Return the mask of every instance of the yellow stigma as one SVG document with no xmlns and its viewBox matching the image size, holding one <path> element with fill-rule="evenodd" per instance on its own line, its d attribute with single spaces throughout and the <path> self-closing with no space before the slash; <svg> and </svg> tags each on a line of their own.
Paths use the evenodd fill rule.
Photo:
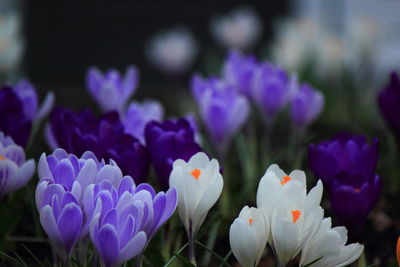
<svg viewBox="0 0 400 267">
<path fill-rule="evenodd" d="M 195 168 L 191 173 L 191 174 L 196 180 L 199 179 L 200 175 L 201 175 L 201 171 L 199 169 Z"/>
<path fill-rule="evenodd" d="M 302 213 L 298 210 L 294 210 L 292 211 L 291 212 L 293 217 L 292 222 L 295 223 L 296 223 L 296 222 L 299 218 L 301 214 Z"/>
<path fill-rule="evenodd" d="M 291 180 L 292 179 L 288 176 L 285 176 L 280 179 L 282 179 L 281 184 L 282 185 L 286 184 L 287 182 Z"/>
<path fill-rule="evenodd" d="M 2 155 L 0 155 L 0 160 L 6 160 L 7 158 Z"/>
</svg>

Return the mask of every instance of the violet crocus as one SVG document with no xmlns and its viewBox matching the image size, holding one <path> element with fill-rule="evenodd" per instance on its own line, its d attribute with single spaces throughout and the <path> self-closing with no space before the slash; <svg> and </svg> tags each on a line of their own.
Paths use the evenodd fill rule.
<svg viewBox="0 0 400 267">
<path fill-rule="evenodd" d="M 92 97 L 97 103 L 103 112 L 114 111 L 122 112 L 128 99 L 133 95 L 138 85 L 139 79 L 138 71 L 135 66 L 129 66 L 126 71 L 124 78 L 116 69 L 111 69 L 102 74 L 100 70 L 94 67 L 89 69 L 86 78 L 87 88 Z"/>
<path fill-rule="evenodd" d="M 28 142 L 31 130 L 32 125 L 31 120 L 27 117 L 21 100 L 11 87 L 6 86 L 0 89 L 0 129 L 4 134 L 12 137 L 15 143 L 24 147 Z"/>
<path fill-rule="evenodd" d="M 393 72 L 390 77 L 390 81 L 378 95 L 378 102 L 381 113 L 386 121 L 386 122 L 391 128 L 396 136 L 400 139 L 400 112 L 399 108 L 400 102 L 400 79 L 397 73 Z"/>
<path fill-rule="evenodd" d="M 78 201 L 73 193 L 69 192 L 65 187 L 60 184 L 54 183 L 47 180 L 41 180 L 38 185 L 38 190 L 40 190 L 40 198 L 37 198 L 36 202 L 40 217 L 40 221 L 43 228 L 50 239 L 53 248 L 58 259 L 56 262 L 59 261 L 66 266 L 75 245 L 80 238 L 83 222 L 83 213 Z"/>
<path fill-rule="evenodd" d="M 170 217 L 176 209 L 177 201 L 177 193 L 174 187 L 170 188 L 166 193 L 161 192 L 156 195 L 154 190 L 149 184 L 140 184 L 137 188 L 130 177 L 125 177 L 121 181 L 118 187 L 114 187 L 110 182 L 105 180 L 96 185 L 92 184 L 85 190 L 83 201 L 84 209 L 88 218 L 92 217 L 90 234 L 93 244 L 100 255 L 105 266 L 112 266 L 121 264 L 138 255 L 139 262 L 146 246 L 154 234 Z"/>
<path fill-rule="evenodd" d="M 125 128 L 125 132 L 130 134 L 140 140 L 142 144 L 145 144 L 144 132 L 146 124 L 150 121 L 154 120 L 155 121 L 159 121 L 163 120 L 164 115 L 164 111 L 163 107 L 160 102 L 153 100 L 147 100 L 141 103 L 137 102 L 131 102 L 128 107 L 126 111 L 125 115 L 122 121 Z"/>
<path fill-rule="evenodd" d="M 309 147 L 309 162 L 310 166 L 317 178 L 322 180 L 324 184 L 330 191 L 330 199 L 333 211 L 339 222 L 348 228 L 352 237 L 354 239 L 365 222 L 369 212 L 377 201 L 381 192 L 382 182 L 379 175 L 375 174 L 378 158 L 378 139 L 375 137 L 370 145 L 364 136 L 354 136 L 347 134 L 339 134 L 331 140 L 323 142 L 319 144 L 311 144 Z"/>
<path fill-rule="evenodd" d="M 55 108 L 52 113 L 49 124 L 46 131 L 48 143 L 53 149 L 59 147 L 64 149 L 68 152 L 80 156 L 86 151 L 91 151 L 95 154 L 97 158 L 106 160 L 113 159 L 125 175 L 130 175 L 134 179 L 136 183 L 142 183 L 147 177 L 149 166 L 149 157 L 146 148 L 142 145 L 138 139 L 126 133 L 117 113 L 113 112 L 108 113 L 97 119 L 91 111 L 85 110 L 80 113 L 76 113 L 67 109 Z"/>
<path fill-rule="evenodd" d="M 217 149 L 217 151 L 221 156 L 225 154 L 233 136 L 243 125 L 246 121 L 249 114 L 250 109 L 248 100 L 244 96 L 240 94 L 230 85 L 223 80 L 212 77 L 208 79 L 204 79 L 198 76 L 194 76 L 192 80 L 192 93 L 198 106 L 202 120 L 207 129 L 212 140 Z"/>
<path fill-rule="evenodd" d="M 295 127 L 301 131 L 304 131 L 307 126 L 309 125 L 318 117 L 322 110 L 324 103 L 324 98 L 322 93 L 314 89 L 307 84 L 302 84 L 294 94 L 291 103 L 291 118 L 293 123 Z"/>
<path fill-rule="evenodd" d="M 32 83 L 25 79 L 23 79 L 14 85 L 13 90 L 18 96 L 22 102 L 24 111 L 27 118 L 33 122 L 37 122 L 41 120 L 46 116 L 47 116 L 53 107 L 54 103 L 54 92 L 48 92 L 43 103 L 39 106 L 39 101 L 37 92 L 35 88 Z"/>
<path fill-rule="evenodd" d="M 240 93 L 246 96 L 250 99 L 252 99 L 252 84 L 253 78 L 259 64 L 256 59 L 252 54 L 247 56 L 242 54 L 239 51 L 233 50 L 228 53 L 229 54 L 223 65 L 223 76 L 227 83 L 233 86 L 238 89 Z"/>
<path fill-rule="evenodd" d="M 293 79 L 282 69 L 270 63 L 262 63 L 254 75 L 252 87 L 253 92 L 252 93 L 254 99 L 261 112 L 266 123 L 270 124 L 276 116 L 286 105 L 289 101 L 295 88 Z"/>
<path fill-rule="evenodd" d="M 157 177 L 162 188 L 166 189 L 169 185 L 169 176 L 172 170 L 172 165 L 175 160 L 179 158 L 185 160 L 189 160 L 191 156 L 200 151 L 202 151 L 201 147 L 195 142 L 194 135 L 194 131 L 188 120 L 182 118 L 175 120 L 168 120 L 161 122 L 152 121 L 147 124 L 145 130 L 145 137 L 147 146 Z"/>
<path fill-rule="evenodd" d="M 25 153 L 22 147 L 16 144 L 10 136 L 6 136 L 3 132 L 0 131 L 0 199 L 6 195 L 13 192 L 17 190 L 29 182 L 33 175 L 35 170 L 35 163 L 33 159 L 27 160 L 26 159 Z"/>
</svg>

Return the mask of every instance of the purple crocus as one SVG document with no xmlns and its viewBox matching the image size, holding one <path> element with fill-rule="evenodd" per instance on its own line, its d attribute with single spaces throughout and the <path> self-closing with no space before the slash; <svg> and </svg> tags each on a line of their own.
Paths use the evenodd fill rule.
<svg viewBox="0 0 400 267">
<path fill-rule="evenodd" d="M 104 112 L 115 111 L 122 112 L 128 99 L 133 95 L 138 85 L 139 79 L 138 71 L 135 66 L 129 66 L 126 70 L 124 78 L 116 69 L 111 69 L 103 74 L 97 68 L 93 67 L 88 70 L 86 81 L 88 90 L 92 97 Z"/>
<path fill-rule="evenodd" d="M 253 98 L 261 111 L 265 121 L 270 124 L 277 114 L 289 101 L 294 88 L 293 81 L 284 70 L 270 63 L 262 63 L 254 75 L 252 87 L 253 93 L 252 91 Z"/>
<path fill-rule="evenodd" d="M 149 151 L 152 163 L 155 169 L 156 174 L 161 185 L 165 190 L 169 185 L 169 176 L 172 169 L 173 161 L 179 158 L 186 160 L 190 160 L 190 157 L 201 150 L 200 146 L 194 141 L 194 131 L 187 119 L 182 118 L 175 120 L 168 120 L 161 123 L 160 122 L 152 121 L 147 124 L 145 130 L 145 136 L 147 147 Z"/>
<path fill-rule="evenodd" d="M 311 87 L 307 84 L 302 84 L 295 93 L 291 101 L 291 118 L 294 125 L 298 130 L 303 130 L 315 120 L 318 116 L 322 110 L 324 103 L 324 98 L 322 94 Z"/>
<path fill-rule="evenodd" d="M 40 190 L 40 196 L 36 201 L 37 206 L 40 216 L 40 221 L 43 228 L 50 239 L 51 243 L 61 262 L 66 263 L 70 258 L 73 248 L 80 237 L 83 223 L 83 213 L 79 203 L 74 194 L 70 192 L 63 186 L 61 184 L 53 183 L 47 180 L 41 180 L 38 185 L 38 190 Z"/>
<path fill-rule="evenodd" d="M 105 266 L 111 266 L 118 265 L 134 257 L 143 253 L 144 249 L 154 234 L 170 217 L 176 209 L 177 201 L 177 194 L 175 188 L 170 188 L 166 193 L 161 192 L 156 195 L 153 188 L 147 184 L 141 184 L 137 188 L 131 178 L 125 177 L 118 187 L 114 187 L 109 181 L 103 181 L 99 184 L 89 186 L 84 193 L 83 202 L 85 208 L 85 212 L 89 217 L 93 216 L 90 233 L 93 244 L 100 255 Z"/>
<path fill-rule="evenodd" d="M 252 99 L 252 81 L 259 64 L 253 55 L 246 56 L 242 55 L 239 51 L 231 50 L 223 66 L 223 76 L 227 83 L 233 86 L 239 90 L 239 92 L 246 96 L 250 99 Z"/>
<path fill-rule="evenodd" d="M 390 126 L 396 136 L 400 138 L 400 111 L 398 107 L 400 106 L 400 79 L 397 73 L 393 72 L 390 77 L 390 81 L 383 90 L 379 93 L 378 98 L 378 102 L 381 113 L 389 126 Z"/>
<path fill-rule="evenodd" d="M 125 132 L 130 134 L 140 140 L 142 144 L 145 144 L 144 132 L 146 124 L 150 121 L 154 120 L 155 121 L 159 121 L 163 120 L 164 114 L 164 110 L 162 105 L 157 101 L 152 100 L 148 100 L 141 103 L 135 102 L 131 102 L 128 107 L 124 118 L 123 119 L 123 123 L 125 128 Z"/>
<path fill-rule="evenodd" d="M 201 117 L 209 133 L 214 144 L 217 148 L 217 152 L 222 155 L 225 154 L 228 147 L 233 136 L 243 125 L 245 123 L 249 113 L 249 104 L 247 99 L 241 95 L 230 85 L 229 85 L 223 80 L 215 78 L 203 79 L 196 75 L 192 80 L 192 92 L 199 108 Z"/>
<path fill-rule="evenodd" d="M 50 112 L 53 107 L 54 103 L 54 93 L 52 92 L 47 93 L 46 97 L 41 106 L 39 108 L 39 103 L 38 96 L 37 92 L 34 86 L 28 80 L 24 79 L 14 85 L 13 90 L 18 96 L 21 100 L 26 117 L 30 120 L 34 122 L 39 121 L 45 117 Z"/>
<path fill-rule="evenodd" d="M 63 148 L 68 152 L 80 156 L 86 151 L 91 151 L 95 154 L 97 158 L 106 160 L 113 159 L 121 169 L 124 174 L 132 176 L 136 183 L 142 183 L 147 177 L 149 166 L 149 158 L 146 148 L 142 145 L 138 139 L 126 133 L 117 113 L 113 112 L 105 114 L 98 120 L 91 111 L 85 110 L 78 114 L 70 110 L 66 109 L 57 108 L 51 113 L 50 123 L 47 129 L 47 139 L 49 144 L 54 148 L 59 147 Z"/>
<path fill-rule="evenodd" d="M 7 136 L 2 132 L 0 130 L 0 199 L 7 194 L 11 193 L 17 190 L 29 182 L 33 175 L 35 170 L 35 164 L 34 159 L 26 160 L 25 153 L 22 147 L 14 143 L 13 139 L 9 136 Z"/>
<path fill-rule="evenodd" d="M 0 89 L 0 129 L 4 134 L 12 137 L 15 143 L 24 147 L 27 143 L 29 138 L 32 125 L 31 120 L 27 117 L 21 100 L 11 87 L 4 87 Z"/>
<path fill-rule="evenodd" d="M 369 212 L 377 201 L 381 191 L 381 180 L 379 175 L 375 174 L 378 158 L 378 139 L 374 138 L 372 144 L 368 144 L 365 136 L 354 136 L 347 134 L 339 134 L 331 140 L 323 142 L 319 144 L 311 144 L 309 147 L 309 162 L 310 166 L 317 178 L 322 180 L 324 184 L 329 190 L 332 209 L 337 219 L 349 229 L 354 237 L 358 232 L 364 223 Z"/>
</svg>

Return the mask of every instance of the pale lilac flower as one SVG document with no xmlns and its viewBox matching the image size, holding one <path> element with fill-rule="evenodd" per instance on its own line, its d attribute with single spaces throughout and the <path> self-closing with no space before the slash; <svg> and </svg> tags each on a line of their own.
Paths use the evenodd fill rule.
<svg viewBox="0 0 400 267">
<path fill-rule="evenodd" d="M 260 38 L 263 29 L 262 22 L 253 9 L 247 6 L 241 6 L 222 16 L 218 16 L 212 19 L 211 24 L 211 29 L 215 40 L 224 47 L 231 48 L 237 48 L 243 50 L 252 48 Z"/>
<path fill-rule="evenodd" d="M 161 103 L 157 101 L 153 100 L 147 100 L 142 103 L 136 102 L 131 102 L 128 107 L 125 116 L 122 121 L 125 128 L 125 132 L 130 134 L 140 140 L 142 144 L 145 144 L 144 131 L 145 127 L 148 122 L 153 120 L 156 121 L 162 121 L 164 116 L 164 109 Z"/>
<path fill-rule="evenodd" d="M 324 103 L 324 98 L 322 93 L 314 89 L 307 84 L 302 84 L 295 93 L 291 101 L 291 117 L 292 121 L 296 128 L 303 130 L 309 125 L 318 117 L 322 110 Z"/>
<path fill-rule="evenodd" d="M 128 100 L 134 93 L 137 88 L 139 80 L 139 74 L 137 68 L 134 66 L 129 66 L 126 71 L 124 77 L 116 69 L 111 69 L 103 74 L 100 70 L 95 67 L 91 67 L 88 71 L 86 79 L 87 88 L 92 97 L 97 103 L 104 113 L 113 110 L 120 112 L 124 110 L 125 105 Z"/>
<path fill-rule="evenodd" d="M 151 40 L 146 48 L 146 53 L 151 63 L 162 71 L 169 74 L 179 74 L 185 72 L 190 66 L 198 53 L 198 45 L 192 34 L 188 29 L 181 27 L 177 27 L 166 31 L 157 33 Z"/>
<path fill-rule="evenodd" d="M 33 175 L 35 170 L 35 164 L 34 159 L 26 160 L 24 151 L 22 147 L 14 143 L 13 139 L 9 136 L 4 135 L 4 133 L 0 131 L 0 198 L 4 196 L 17 190 L 29 182 Z"/>
</svg>

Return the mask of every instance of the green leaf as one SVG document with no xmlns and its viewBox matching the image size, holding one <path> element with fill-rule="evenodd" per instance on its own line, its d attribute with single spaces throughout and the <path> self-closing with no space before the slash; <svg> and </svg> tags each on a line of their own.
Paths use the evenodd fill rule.
<svg viewBox="0 0 400 267">
<path fill-rule="evenodd" d="M 210 231 L 209 237 L 207 241 L 207 247 L 213 248 L 215 244 L 218 232 L 219 227 L 221 223 L 221 221 L 219 221 L 214 224 L 213 225 Z M 202 263 L 202 266 L 208 266 L 209 262 L 211 258 L 211 253 L 205 253 Z"/>
<path fill-rule="evenodd" d="M 39 265 L 40 266 L 46 266 L 41 262 L 40 261 L 32 252 L 25 244 L 22 244 L 22 245 L 25 249 L 32 257 Z"/>
<path fill-rule="evenodd" d="M 231 265 L 227 262 L 226 261 L 226 260 L 216 253 L 205 245 L 200 242 L 196 240 L 196 243 L 201 247 L 212 254 L 214 256 L 219 260 L 226 266 L 231 267 Z"/>
<path fill-rule="evenodd" d="M 226 255 L 224 258 L 224 262 L 228 262 L 227 261 L 232 254 L 233 253 L 231 249 Z M 224 263 L 223 263 L 219 266 L 222 267 L 223 267 Z"/>
<path fill-rule="evenodd" d="M 175 253 L 172 253 L 187 266 L 193 267 L 197 267 L 191 263 L 188 259 L 184 257 L 179 254 Z"/>
<path fill-rule="evenodd" d="M 176 253 L 173 253 L 173 255 L 167 263 L 165 263 L 163 267 L 166 267 L 170 265 L 177 257 L 177 255 L 178 255 L 190 244 L 188 243 L 187 243 L 179 249 Z"/>
<path fill-rule="evenodd" d="M 25 265 L 12 257 L 1 251 L 0 252 L 0 256 L 5 259 L 5 260 L 15 264 L 19 266 L 25 266 Z"/>
</svg>

